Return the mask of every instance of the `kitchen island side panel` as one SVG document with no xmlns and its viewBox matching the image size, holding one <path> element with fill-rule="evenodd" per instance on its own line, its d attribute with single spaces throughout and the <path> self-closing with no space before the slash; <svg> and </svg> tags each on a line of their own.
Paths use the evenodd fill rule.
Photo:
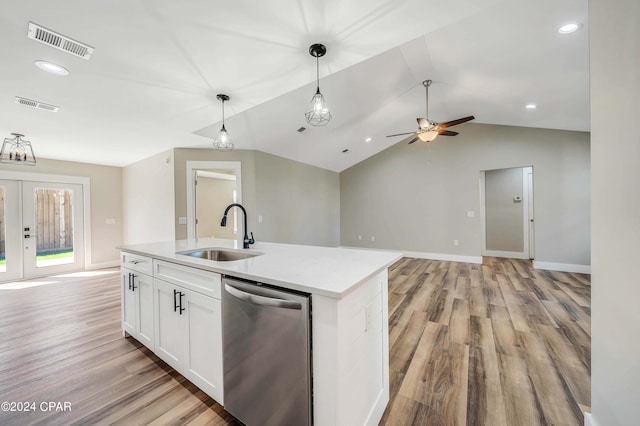
<svg viewBox="0 0 640 426">
<path fill-rule="evenodd" d="M 388 305 L 387 272 L 386 268 L 380 272 L 342 299 L 336 299 L 323 296 L 313 296 L 312 336 L 313 344 L 314 421 L 316 425 L 378 425 L 389 399 L 388 326 Z"/>
</svg>

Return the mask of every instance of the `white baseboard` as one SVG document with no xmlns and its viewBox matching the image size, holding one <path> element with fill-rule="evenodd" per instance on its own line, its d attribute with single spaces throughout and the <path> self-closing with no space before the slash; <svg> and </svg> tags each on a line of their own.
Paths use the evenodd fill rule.
<svg viewBox="0 0 640 426">
<path fill-rule="evenodd" d="M 533 267 L 536 269 L 576 273 L 591 274 L 591 265 L 566 264 L 560 263 L 542 262 L 533 260 Z"/>
<path fill-rule="evenodd" d="M 594 420 L 591 413 L 585 412 L 584 413 L 584 426 L 597 426 L 597 425 Z"/>
<path fill-rule="evenodd" d="M 405 257 L 419 258 L 423 259 L 436 260 L 449 261 L 467 263 L 482 264 L 482 256 L 469 256 L 448 254 L 419 252 L 396 250 L 377 248 L 358 247 L 346 246 L 340 246 L 340 247 L 349 249 L 370 250 L 401 253 Z"/>
<path fill-rule="evenodd" d="M 86 266 L 85 270 L 93 270 L 109 268 L 116 267 L 120 266 L 120 260 L 116 260 L 112 261 L 99 263 L 94 263 Z"/>
<path fill-rule="evenodd" d="M 457 262 L 478 264 L 482 264 L 482 256 L 473 256 L 457 255 L 449 254 L 433 253 L 417 252 L 403 251 L 403 255 L 406 257 L 420 258 L 424 259 L 437 260 Z"/>
<path fill-rule="evenodd" d="M 494 250 L 484 250 L 482 254 L 484 255 L 482 256 L 495 257 L 509 258 L 516 259 L 529 259 L 529 255 L 527 253 L 523 252 L 500 251 Z"/>
</svg>

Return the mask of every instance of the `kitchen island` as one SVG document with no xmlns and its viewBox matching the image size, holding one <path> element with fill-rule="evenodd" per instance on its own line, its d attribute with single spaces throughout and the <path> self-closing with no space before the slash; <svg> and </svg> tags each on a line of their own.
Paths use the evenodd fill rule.
<svg viewBox="0 0 640 426">
<path fill-rule="evenodd" d="M 266 284 L 311 295 L 311 331 L 313 391 L 313 422 L 317 425 L 377 425 L 389 400 L 388 339 L 388 305 L 387 268 L 402 256 L 398 253 L 257 242 L 250 250 L 238 249 L 236 240 L 200 239 L 124 246 L 119 248 L 122 252 L 123 330 L 144 344 L 224 406 L 224 390 L 222 384 L 222 351 L 220 303 L 221 277 L 234 277 Z M 216 261 L 189 256 L 178 253 L 213 247 L 235 250 L 256 255 L 250 258 L 231 261 Z M 182 327 L 194 335 L 193 342 L 175 343 L 179 333 L 169 333 L 166 329 Z M 183 327 L 173 320 L 184 312 L 190 323 Z M 174 309 L 165 316 L 161 308 L 166 304 Z M 190 310 L 199 314 L 191 319 Z M 187 300 L 183 308 L 182 296 Z M 208 324 L 201 324 L 204 317 Z"/>
</svg>

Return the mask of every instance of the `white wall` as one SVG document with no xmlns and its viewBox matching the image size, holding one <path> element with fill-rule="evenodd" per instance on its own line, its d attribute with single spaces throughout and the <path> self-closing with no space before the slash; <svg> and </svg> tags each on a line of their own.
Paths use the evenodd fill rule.
<svg viewBox="0 0 640 426">
<path fill-rule="evenodd" d="M 590 150 L 588 133 L 468 123 L 455 128 L 461 134 L 449 138 L 441 137 L 431 144 L 401 142 L 340 173 L 341 239 L 343 245 L 474 257 L 481 256 L 481 237 L 479 181 L 479 171 L 516 167 L 533 166 L 536 227 L 536 261 L 578 265 L 590 265 Z M 476 213 L 474 218 L 467 218 L 466 213 L 471 210 Z M 459 240 L 459 246 L 453 246 L 453 240 Z"/>
<path fill-rule="evenodd" d="M 171 240 L 175 239 L 174 196 L 174 170 L 173 149 L 129 165 L 123 168 L 123 188 L 122 195 L 124 208 L 124 226 L 125 244 L 132 244 Z"/>
<path fill-rule="evenodd" d="M 590 42 L 592 167 L 593 196 L 592 209 L 593 256 L 592 269 L 592 402 L 593 424 L 601 426 L 640 425 L 640 284 L 637 267 L 640 242 L 640 181 L 638 167 L 640 154 L 640 0 L 589 0 Z"/>
</svg>

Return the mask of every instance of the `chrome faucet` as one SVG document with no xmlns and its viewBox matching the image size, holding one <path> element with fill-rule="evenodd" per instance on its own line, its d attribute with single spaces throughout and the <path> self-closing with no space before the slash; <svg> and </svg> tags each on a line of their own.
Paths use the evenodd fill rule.
<svg viewBox="0 0 640 426">
<path fill-rule="evenodd" d="M 226 227 L 227 218 L 227 214 L 229 210 L 233 207 L 238 207 L 242 210 L 244 219 L 244 225 L 243 248 L 248 249 L 250 244 L 254 244 L 255 242 L 252 231 L 251 233 L 251 237 L 249 240 L 247 233 L 247 213 L 245 209 L 241 204 L 237 203 L 233 203 L 226 207 L 220 226 Z"/>
</svg>

